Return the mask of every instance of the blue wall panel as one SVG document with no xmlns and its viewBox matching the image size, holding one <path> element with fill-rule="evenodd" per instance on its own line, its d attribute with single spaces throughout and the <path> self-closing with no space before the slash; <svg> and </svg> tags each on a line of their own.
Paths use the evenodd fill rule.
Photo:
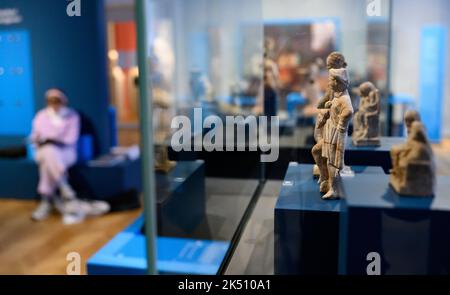
<svg viewBox="0 0 450 295">
<path fill-rule="evenodd" d="M 32 72 L 30 54 L 29 33 L 24 30 L 13 30 L 9 31 L 0 31 L 0 136 L 4 135 L 11 136 L 17 135 L 17 136 L 29 134 L 31 127 L 31 122 L 34 112 L 34 101 Z"/>
<path fill-rule="evenodd" d="M 108 115 L 108 91 L 106 32 L 104 0 L 81 0 L 81 17 L 69 17 L 66 12 L 68 1 L 58 0 L 41 0 L 37 1 L 23 0 L 0 0 L 0 10 L 9 9 L 16 9 L 22 21 L 10 25 L 0 22 L 0 32 L 6 32 L 18 31 L 23 32 L 28 32 L 30 49 L 29 60 L 31 64 L 33 85 L 29 88 L 23 80 L 19 86 L 6 85 L 7 90 L 0 90 L 0 94 L 9 94 L 7 100 L 13 99 L 26 89 L 32 89 L 33 101 L 28 106 L 32 106 L 33 114 L 45 104 L 44 92 L 51 87 L 59 87 L 65 90 L 69 97 L 71 106 L 79 111 L 82 115 L 84 132 L 94 134 L 95 153 L 107 152 L 110 144 L 110 138 Z M 16 127 L 22 131 L 7 136 L 4 132 L 0 132 L 0 146 L 16 144 L 22 142 L 24 127 L 31 124 L 29 116 L 20 117 L 21 123 Z M 0 115 L 0 125 L 10 124 L 11 120 Z M 22 62 L 22 57 L 16 55 L 18 61 Z M 8 54 L 7 58 L 11 60 L 12 55 Z"/>
<path fill-rule="evenodd" d="M 441 140 L 441 130 L 443 105 L 444 85 L 446 58 L 446 42 L 447 30 L 445 27 L 436 25 L 437 26 L 425 26 L 422 28 L 420 61 L 420 99 L 419 108 L 422 120 L 427 128 L 429 139 L 434 142 Z"/>
</svg>

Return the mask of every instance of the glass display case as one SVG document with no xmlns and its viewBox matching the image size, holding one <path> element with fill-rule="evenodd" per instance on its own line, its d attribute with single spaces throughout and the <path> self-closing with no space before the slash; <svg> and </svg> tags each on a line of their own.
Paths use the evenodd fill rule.
<svg viewBox="0 0 450 295">
<path fill-rule="evenodd" d="M 138 83 L 144 83 L 148 93 L 147 99 L 152 103 L 153 142 L 155 149 L 155 172 L 157 227 L 158 237 L 193 240 L 198 242 L 219 243 L 227 247 L 219 247 L 220 262 L 215 271 L 221 273 L 231 257 L 248 214 L 254 204 L 261 185 L 262 168 L 259 162 L 260 151 L 248 152 L 235 150 L 227 152 L 224 142 L 222 152 L 209 153 L 203 146 L 202 138 L 209 129 L 203 126 L 205 117 L 214 116 L 225 121 L 226 116 L 251 115 L 261 101 L 263 44 L 262 3 L 258 0 L 245 1 L 175 0 L 146 0 L 146 46 L 145 51 L 148 69 L 146 80 L 139 76 Z M 179 125 L 175 123 L 183 118 L 189 121 L 188 140 L 189 144 L 186 149 L 180 149 L 173 139 Z"/>
</svg>

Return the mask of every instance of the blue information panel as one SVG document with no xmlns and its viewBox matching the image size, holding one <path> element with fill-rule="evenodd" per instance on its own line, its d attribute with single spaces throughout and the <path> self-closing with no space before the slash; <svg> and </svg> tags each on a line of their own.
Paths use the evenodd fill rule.
<svg viewBox="0 0 450 295">
<path fill-rule="evenodd" d="M 30 47 L 30 40 L 29 33 L 24 30 L 17 30 L 13 31 L 0 31 L 0 136 L 4 135 L 9 136 L 19 136 L 26 135 L 30 132 L 34 109 L 33 86 Z"/>
<path fill-rule="evenodd" d="M 196 240 L 191 239 L 167 237 L 157 237 L 158 256 L 157 261 L 158 272 L 161 274 L 204 275 L 213 275 L 217 274 L 230 245 L 228 241 Z M 146 274 L 147 263 L 146 258 L 146 253 L 145 236 L 141 233 L 141 229 L 144 223 L 144 218 L 142 214 L 135 222 L 122 232 L 117 235 L 92 257 L 87 261 L 87 272 L 91 275 L 133 275 Z"/>
</svg>

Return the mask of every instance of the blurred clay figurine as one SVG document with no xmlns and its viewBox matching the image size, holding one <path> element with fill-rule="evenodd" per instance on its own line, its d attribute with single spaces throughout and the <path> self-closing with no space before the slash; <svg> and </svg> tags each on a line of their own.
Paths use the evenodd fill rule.
<svg viewBox="0 0 450 295">
<path fill-rule="evenodd" d="M 310 67 L 307 79 L 307 81 L 303 87 L 302 94 L 307 100 L 308 104 L 304 107 L 302 111 L 304 116 L 308 117 L 313 116 L 318 114 L 317 105 L 322 96 L 322 92 L 319 85 L 318 81 L 318 77 L 320 74 L 320 69 L 323 63 L 322 59 L 317 59 Z"/>
<path fill-rule="evenodd" d="M 380 104 L 379 92 L 371 82 L 365 82 L 360 85 L 358 93 L 361 97 L 358 111 L 354 115 L 353 125 L 354 129 L 352 137 L 353 144 L 356 146 L 380 146 L 379 126 Z"/>
<path fill-rule="evenodd" d="M 405 125 L 407 131 L 407 135 L 409 135 L 411 130 L 411 125 L 412 127 L 413 122 L 418 121 L 420 122 L 421 120 L 420 114 L 415 110 L 410 110 L 406 111 L 404 119 Z"/>
<path fill-rule="evenodd" d="M 192 69 L 190 73 L 190 87 L 192 92 L 194 103 L 199 104 L 204 101 L 207 102 L 213 102 L 213 89 L 210 81 L 206 75 L 203 75 L 201 71 L 197 69 Z"/>
<path fill-rule="evenodd" d="M 413 121 L 410 126 L 410 131 L 406 143 L 392 148 L 391 155 L 393 168 L 391 170 L 390 183 L 393 188 L 399 195 L 410 196 L 420 196 L 424 197 L 433 196 L 435 185 L 435 166 L 433 152 L 425 131 L 424 125 L 419 121 Z"/>
<path fill-rule="evenodd" d="M 165 143 L 166 139 L 170 136 L 171 129 L 170 125 L 170 121 L 172 116 L 169 114 L 172 103 L 170 96 L 167 92 L 162 89 L 158 87 L 153 87 L 153 116 L 155 129 L 154 133 L 155 147 L 155 170 L 159 172 L 167 173 L 177 164 L 174 162 L 169 160 L 168 152 Z"/>
<path fill-rule="evenodd" d="M 278 95 L 280 87 L 280 81 L 279 70 L 277 65 L 275 61 L 271 59 L 268 55 L 268 48 L 266 48 L 264 55 L 263 79 L 264 85 L 264 114 L 267 116 L 276 116 L 278 108 Z"/>
</svg>

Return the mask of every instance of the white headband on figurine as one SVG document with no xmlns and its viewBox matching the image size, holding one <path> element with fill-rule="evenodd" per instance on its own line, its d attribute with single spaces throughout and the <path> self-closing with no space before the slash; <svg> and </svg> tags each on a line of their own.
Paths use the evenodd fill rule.
<svg viewBox="0 0 450 295">
<path fill-rule="evenodd" d="M 330 69 L 329 72 L 330 76 L 336 78 L 337 78 L 341 81 L 347 84 L 349 83 L 349 79 L 347 70 L 345 68 L 342 68 L 338 69 Z"/>
</svg>

